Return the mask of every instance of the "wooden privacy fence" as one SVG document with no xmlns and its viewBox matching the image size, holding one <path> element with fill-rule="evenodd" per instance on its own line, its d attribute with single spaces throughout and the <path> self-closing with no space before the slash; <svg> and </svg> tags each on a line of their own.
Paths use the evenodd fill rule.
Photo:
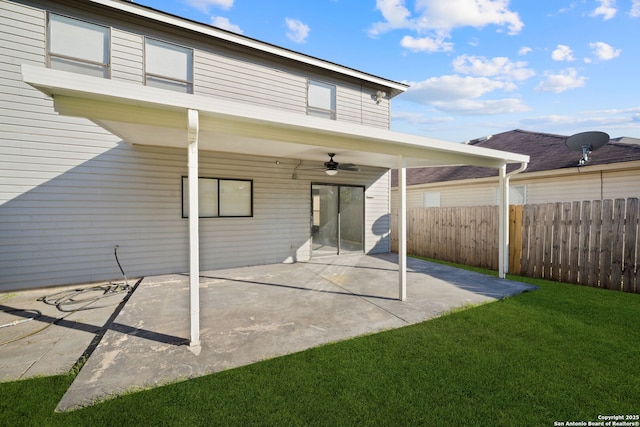
<svg viewBox="0 0 640 427">
<path fill-rule="evenodd" d="M 640 293 L 640 204 L 638 198 L 543 204 L 510 207 L 509 260 L 509 269 L 511 273 L 596 287 Z M 411 254 L 468 265 L 498 270 L 498 207 L 460 207 L 456 208 L 412 208 L 407 211 L 407 252 Z M 397 211 L 392 211 L 392 250 L 397 251 Z"/>
<path fill-rule="evenodd" d="M 480 207 L 433 208 L 411 208 L 407 210 L 407 253 L 424 257 L 479 267 L 497 270 L 498 266 L 498 206 L 484 206 Z M 398 211 L 392 210 L 392 251 L 398 251 L 397 227 Z"/>
</svg>

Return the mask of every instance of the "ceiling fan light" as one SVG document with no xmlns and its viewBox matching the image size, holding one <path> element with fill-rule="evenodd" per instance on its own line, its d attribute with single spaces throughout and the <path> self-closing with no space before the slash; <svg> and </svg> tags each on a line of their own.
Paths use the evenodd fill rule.
<svg viewBox="0 0 640 427">
<path fill-rule="evenodd" d="M 337 169 L 326 169 L 325 172 L 327 175 L 332 176 L 336 175 L 338 173 Z"/>
</svg>

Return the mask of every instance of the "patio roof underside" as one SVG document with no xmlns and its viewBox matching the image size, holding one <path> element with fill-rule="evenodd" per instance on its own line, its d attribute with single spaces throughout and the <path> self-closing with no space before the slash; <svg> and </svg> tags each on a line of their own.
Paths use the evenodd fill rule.
<svg viewBox="0 0 640 427">
<path fill-rule="evenodd" d="M 226 152 L 323 162 L 328 159 L 327 152 L 336 153 L 338 162 L 378 167 L 393 168 L 398 166 L 398 156 L 402 156 L 408 167 L 421 167 L 451 165 L 471 165 L 498 168 L 506 164 L 528 162 L 528 156 L 454 143 L 362 125 L 307 116 L 276 109 L 189 94 L 176 93 L 135 84 L 92 77 L 27 65 L 22 65 L 23 81 L 53 98 L 56 111 L 62 115 L 86 117 L 130 144 L 187 148 L 188 110 L 198 110 L 198 138 L 200 150 Z"/>
</svg>

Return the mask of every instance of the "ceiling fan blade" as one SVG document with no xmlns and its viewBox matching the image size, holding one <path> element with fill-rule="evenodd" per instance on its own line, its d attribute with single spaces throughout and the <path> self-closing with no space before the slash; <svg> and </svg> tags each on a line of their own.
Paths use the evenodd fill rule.
<svg viewBox="0 0 640 427">
<path fill-rule="evenodd" d="M 359 171 L 359 169 L 355 164 L 351 163 L 343 163 L 345 164 L 340 163 L 338 167 L 339 170 L 352 171 Z"/>
</svg>

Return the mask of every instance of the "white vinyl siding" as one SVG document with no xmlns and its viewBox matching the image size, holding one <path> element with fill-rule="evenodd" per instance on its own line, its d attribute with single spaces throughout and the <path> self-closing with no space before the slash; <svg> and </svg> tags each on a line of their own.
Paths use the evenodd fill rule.
<svg viewBox="0 0 640 427">
<path fill-rule="evenodd" d="M 194 53 L 195 57 L 194 78 L 194 93 L 219 98 L 249 103 L 304 114 L 306 110 L 306 80 L 304 76 L 283 71 L 277 68 L 264 65 L 248 59 L 244 60 L 230 53 L 216 52 L 198 49 Z"/>
<path fill-rule="evenodd" d="M 112 45 L 111 43 L 112 57 L 112 72 L 111 79 L 116 80 L 127 81 L 133 83 L 143 84 L 144 80 L 143 64 L 144 52 L 144 37 L 140 35 L 113 28 L 111 33 Z"/>
<path fill-rule="evenodd" d="M 337 107 L 337 120 L 388 129 L 390 128 L 390 103 L 388 99 L 382 98 L 377 101 L 374 99 L 375 89 L 365 87 L 342 84 L 337 86 L 337 93 L 336 97 Z"/>
</svg>

